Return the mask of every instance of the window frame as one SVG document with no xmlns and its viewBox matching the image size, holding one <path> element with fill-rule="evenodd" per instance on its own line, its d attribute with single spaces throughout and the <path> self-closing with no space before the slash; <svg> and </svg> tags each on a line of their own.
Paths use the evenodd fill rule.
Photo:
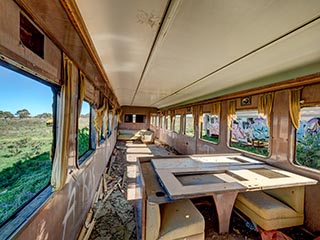
<svg viewBox="0 0 320 240">
<path fill-rule="evenodd" d="M 5 239 L 10 238 L 10 236 L 25 224 L 27 223 L 28 219 L 37 213 L 40 209 L 50 198 L 54 193 L 53 189 L 51 185 L 51 177 L 47 184 L 40 190 L 31 198 L 19 207 L 6 219 L 0 224 L 0 235 Z M 48 87 L 50 87 L 53 95 L 52 104 L 52 120 L 53 118 L 52 133 L 53 135 L 51 147 L 52 155 L 51 161 L 52 163 L 55 153 L 56 149 L 57 131 L 59 128 L 57 119 L 58 109 L 60 108 L 61 96 L 61 87 L 52 81 L 45 80 L 41 75 L 34 71 L 25 67 L 22 65 L 14 61 L 7 62 L 6 59 L 1 57 L 0 62 L 0 66 L 8 69 L 18 74 L 24 75 L 26 77 L 30 78 L 31 81 L 36 81 Z"/>
<path fill-rule="evenodd" d="M 165 120 L 166 128 L 167 131 L 172 131 L 172 119 L 170 114 L 168 115 L 167 115 Z M 168 120 L 170 120 L 170 123 L 168 123 Z"/>
<path fill-rule="evenodd" d="M 185 115 L 184 113 L 183 120 L 183 134 L 191 138 L 194 138 L 195 136 L 195 126 L 194 119 L 195 121 L 194 114 L 190 113 L 186 113 Z M 187 115 L 191 115 L 192 117 L 192 129 L 193 133 L 192 135 L 188 135 L 186 132 L 187 126 Z"/>
<path fill-rule="evenodd" d="M 94 152 L 96 148 L 95 141 L 95 136 L 96 132 L 94 130 L 94 123 L 93 125 L 95 113 L 93 108 L 93 104 L 91 103 L 85 99 L 84 99 L 82 103 L 88 103 L 90 108 L 89 109 L 89 149 L 84 153 L 80 156 L 79 155 L 79 141 L 78 137 L 79 125 L 79 120 L 81 113 L 82 108 L 80 111 L 80 114 L 78 114 L 77 121 L 77 135 L 76 139 L 77 145 L 76 143 L 77 155 L 77 162 L 78 166 L 81 166 Z"/>
<path fill-rule="evenodd" d="M 304 165 L 298 162 L 297 157 L 297 152 L 298 134 L 298 130 L 293 127 L 293 124 L 292 127 L 294 129 L 293 133 L 294 135 L 293 139 L 294 151 L 292 163 L 293 163 L 295 167 L 303 168 L 304 169 L 308 171 L 320 172 L 320 167 L 319 169 Z M 309 105 L 309 104 L 305 106 L 301 106 L 300 113 L 300 117 L 301 115 L 301 109 L 306 108 L 313 108 L 317 107 L 320 111 L 320 103 L 314 103 Z M 301 125 L 301 118 L 300 120 L 300 127 Z M 320 116 L 318 117 L 319 119 L 320 117 Z M 312 118 L 309 120 L 310 121 Z M 320 131 L 319 134 L 320 136 Z M 313 118 L 315 118 L 314 116 Z"/>
<path fill-rule="evenodd" d="M 218 115 L 212 114 L 209 112 L 203 112 L 202 115 L 202 121 L 199 121 L 200 126 L 199 127 L 199 139 L 202 141 L 204 141 L 208 143 L 215 144 L 216 144 L 216 145 L 220 143 L 221 126 L 220 116 Z M 204 120 L 204 115 L 210 115 L 210 120 L 211 122 L 211 118 L 212 116 L 216 116 L 218 117 L 219 125 L 219 131 L 218 138 L 216 142 L 215 141 L 211 141 L 207 139 L 203 138 L 202 137 L 202 133 L 204 125 L 203 118 Z"/>
<path fill-rule="evenodd" d="M 257 153 L 249 151 L 240 148 L 234 147 L 236 146 L 231 146 L 232 143 L 232 125 L 235 120 L 232 120 L 231 125 L 231 126 L 228 126 L 228 141 L 227 145 L 230 149 L 248 154 L 250 154 L 257 157 L 265 158 L 270 158 L 271 154 L 271 139 L 270 134 L 272 130 L 271 128 L 270 130 L 267 124 L 268 130 L 268 147 L 267 149 L 268 153 L 269 154 L 265 155 L 261 153 Z M 259 116 L 257 107 L 253 109 L 240 109 L 236 111 L 237 120 L 238 118 L 237 113 L 242 112 L 257 112 L 257 119 Z M 268 121 L 265 119 L 264 117 L 265 121 Z"/>
<path fill-rule="evenodd" d="M 182 133 L 181 132 L 181 116 L 183 115 L 179 114 L 175 114 L 173 124 L 173 132 L 177 133 L 178 134 Z M 177 132 L 176 129 L 177 116 L 179 116 L 179 128 Z"/>
</svg>

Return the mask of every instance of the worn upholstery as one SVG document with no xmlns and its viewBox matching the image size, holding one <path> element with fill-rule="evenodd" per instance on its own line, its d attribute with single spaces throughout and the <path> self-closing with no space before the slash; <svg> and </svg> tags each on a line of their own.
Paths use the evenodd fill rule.
<svg viewBox="0 0 320 240">
<path fill-rule="evenodd" d="M 161 206 L 147 202 L 146 211 L 146 240 L 153 240 L 157 239 L 162 240 L 172 240 L 176 239 L 197 240 L 204 240 L 204 229 L 205 225 L 203 216 L 201 214 L 189 199 L 163 204 Z"/>
<path fill-rule="evenodd" d="M 141 130 L 133 130 L 125 129 L 121 129 L 119 130 L 118 131 L 118 135 L 117 139 L 120 140 L 128 141 L 133 140 L 140 140 L 145 143 L 152 143 L 154 140 L 154 135 L 153 131 L 143 129 Z"/>
<path fill-rule="evenodd" d="M 296 187 L 292 188 L 287 188 L 264 191 L 259 191 L 242 193 L 238 194 L 235 204 L 236 209 L 237 208 L 246 215 L 254 222 L 265 230 L 269 230 L 302 225 L 304 221 L 304 214 L 303 210 L 304 206 L 304 187 Z"/>
</svg>

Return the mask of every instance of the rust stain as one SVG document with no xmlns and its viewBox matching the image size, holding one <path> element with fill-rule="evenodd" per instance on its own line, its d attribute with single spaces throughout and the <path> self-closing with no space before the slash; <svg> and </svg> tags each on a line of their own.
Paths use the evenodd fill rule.
<svg viewBox="0 0 320 240">
<path fill-rule="evenodd" d="M 138 10 L 137 17 L 137 22 L 141 24 L 145 24 L 151 27 L 152 29 L 154 26 L 158 26 L 160 23 L 160 17 L 157 16 L 153 13 L 148 13 L 143 10 Z"/>
</svg>

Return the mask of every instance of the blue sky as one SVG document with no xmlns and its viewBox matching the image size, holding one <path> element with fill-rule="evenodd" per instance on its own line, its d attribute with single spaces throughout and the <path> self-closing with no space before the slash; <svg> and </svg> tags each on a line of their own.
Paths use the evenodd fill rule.
<svg viewBox="0 0 320 240">
<path fill-rule="evenodd" d="M 8 111 L 14 114 L 19 110 L 26 109 L 30 112 L 31 116 L 43 113 L 52 113 L 53 94 L 50 87 L 47 86 L 21 74 L 13 71 L 2 66 L 0 66 L 0 110 L 4 111 Z M 90 111 L 84 108 L 82 112 L 86 113 Z M 86 104 L 83 105 L 86 107 Z"/>
</svg>

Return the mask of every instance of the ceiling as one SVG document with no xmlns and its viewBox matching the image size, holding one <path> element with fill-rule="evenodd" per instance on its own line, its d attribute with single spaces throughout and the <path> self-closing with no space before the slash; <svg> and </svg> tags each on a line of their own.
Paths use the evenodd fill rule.
<svg viewBox="0 0 320 240">
<path fill-rule="evenodd" d="M 308 0 L 308 4 L 300 0 L 240 0 L 130 0 L 76 0 L 77 5 L 109 81 L 121 105 L 145 106 L 163 108 L 177 104 L 216 97 L 224 94 L 286 80 L 308 74 L 319 72 L 320 66 L 320 0 Z"/>
</svg>

